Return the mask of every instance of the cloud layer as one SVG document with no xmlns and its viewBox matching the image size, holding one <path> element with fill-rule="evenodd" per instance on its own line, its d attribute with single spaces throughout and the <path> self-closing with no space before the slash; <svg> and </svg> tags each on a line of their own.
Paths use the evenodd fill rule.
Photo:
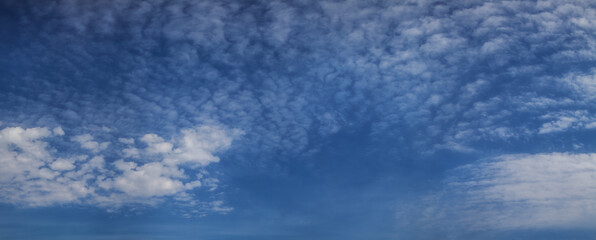
<svg viewBox="0 0 596 240">
<path fill-rule="evenodd" d="M 2 121 L 15 126 L 80 126 L 139 132 L 144 128 L 164 135 L 208 121 L 216 121 L 245 131 L 245 141 L 238 146 L 246 152 L 270 152 L 282 149 L 284 153 L 306 153 L 315 151 L 319 140 L 340 131 L 368 127 L 373 138 L 424 151 L 443 149 L 468 152 L 486 143 L 524 140 L 565 128 L 571 130 L 594 126 L 591 119 L 560 119 L 546 112 L 560 112 L 561 117 L 580 111 L 590 115 L 594 110 L 593 86 L 596 38 L 591 24 L 596 18 L 592 1 L 487 2 L 483 1 L 449 2 L 435 1 L 378 2 L 342 1 L 291 1 L 286 3 L 211 1 L 157 1 L 104 1 L 60 1 L 49 3 L 23 1 L 7 2 L 5 7 L 16 10 L 31 9 L 22 13 L 18 35 L 29 44 L 19 45 L 19 39 L 7 44 L 11 61 L 4 61 L 3 65 L 10 72 L 3 80 L 10 90 L 0 94 L 6 116 Z"/>
</svg>

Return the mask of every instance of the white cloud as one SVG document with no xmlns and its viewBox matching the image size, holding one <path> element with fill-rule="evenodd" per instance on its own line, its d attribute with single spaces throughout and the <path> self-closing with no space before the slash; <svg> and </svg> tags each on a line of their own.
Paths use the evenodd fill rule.
<svg viewBox="0 0 596 240">
<path fill-rule="evenodd" d="M 233 210 L 233 208 L 229 207 L 227 207 L 223 206 L 224 202 L 222 201 L 214 201 L 210 203 L 211 206 L 213 211 L 224 213 L 227 213 Z"/>
<path fill-rule="evenodd" d="M 543 124 L 539 130 L 540 135 L 541 134 L 562 131 L 571 127 L 577 120 L 576 118 L 563 116 L 558 119 L 558 120 L 551 122 Z"/>
<path fill-rule="evenodd" d="M 590 73 L 572 73 L 562 78 L 557 79 L 562 83 L 573 90 L 573 91 L 586 98 L 592 101 L 596 96 L 596 69 L 592 69 Z"/>
<path fill-rule="evenodd" d="M 543 124 L 539 129 L 539 134 L 543 134 L 557 132 L 561 132 L 570 129 L 574 129 L 591 128 L 596 122 L 596 117 L 594 117 L 586 111 L 566 111 L 562 112 L 557 112 L 546 114 L 540 118 L 550 120 L 550 121 Z"/>
<path fill-rule="evenodd" d="M 18 127 L 6 128 L 0 131 L 0 162 L 2 166 L 0 169 L 0 200 L 3 202 L 36 206 L 59 203 L 73 202 L 85 196 L 89 190 L 85 185 L 80 178 L 72 179 L 65 176 L 61 176 L 62 172 L 74 169 L 73 161 L 65 159 L 54 159 L 51 154 L 47 149 L 48 145 L 43 139 L 47 138 L 52 136 L 52 132 L 46 128 L 33 128 L 25 129 Z M 61 135 L 59 132 L 55 135 Z"/>
<path fill-rule="evenodd" d="M 51 136 L 51 132 L 45 128 L 36 128 L 24 129 L 17 126 L 12 128 L 5 128 L 0 131 L 0 166 L 0 179 L 4 183 L 11 181 L 13 179 L 16 181 L 21 181 L 28 178 L 34 178 L 39 176 L 37 169 L 45 165 L 50 159 L 50 154 L 45 149 L 47 145 L 42 139 Z"/>
<path fill-rule="evenodd" d="M 124 144 L 134 144 L 135 142 L 134 138 L 118 138 L 118 141 Z"/>
<path fill-rule="evenodd" d="M 145 134 L 140 140 L 144 142 L 149 146 L 144 150 L 150 154 L 162 154 L 171 152 L 174 145 L 170 143 L 165 141 L 164 139 L 160 137 L 155 134 Z"/>
<path fill-rule="evenodd" d="M 96 141 L 93 141 L 93 137 L 89 134 L 84 134 L 82 135 L 78 135 L 73 137 L 72 140 L 79 143 L 81 147 L 89 150 L 93 152 L 93 153 L 97 153 L 104 150 L 109 146 L 110 142 L 104 142 L 100 143 Z"/>
<path fill-rule="evenodd" d="M 61 136 L 65 134 L 65 133 L 61 127 L 57 127 L 53 129 L 54 136 L 55 135 Z"/>
<path fill-rule="evenodd" d="M 233 137 L 240 133 L 236 131 L 228 131 L 219 126 L 207 125 L 181 131 L 181 136 L 169 142 L 155 134 L 146 134 L 140 139 L 148 145 L 141 151 L 135 148 L 123 149 L 126 157 L 137 157 L 141 156 L 158 157 L 157 161 L 140 165 L 135 162 L 121 160 L 114 162 L 115 167 L 122 173 L 118 176 L 104 181 L 101 185 L 107 189 L 113 189 L 123 192 L 128 196 L 134 198 L 143 198 L 165 196 L 177 194 L 203 185 L 201 181 L 202 175 L 198 175 L 194 177 L 187 176 L 184 172 L 183 167 L 195 168 L 204 166 L 220 160 L 213 154 L 230 147 Z M 213 180 L 207 180 L 206 186 L 213 188 Z"/>
<path fill-rule="evenodd" d="M 218 162 L 220 159 L 212 154 L 219 151 L 222 149 L 227 149 L 231 144 L 233 137 L 242 133 L 237 131 L 231 132 L 227 132 L 219 126 L 202 126 L 197 128 L 182 130 L 182 137 L 178 141 L 178 147 L 172 151 L 170 155 L 165 158 L 164 162 L 171 165 L 188 164 L 195 164 L 200 166 L 204 166 L 214 162 Z"/>
<path fill-rule="evenodd" d="M 198 174 L 188 175 L 198 168 L 220 160 L 214 155 L 230 147 L 232 139 L 238 133 L 213 125 L 207 125 L 182 130 L 180 137 L 174 137 L 171 144 L 155 134 L 146 134 L 140 139 L 149 146 L 144 149 L 127 148 L 123 150 L 126 158 L 136 158 L 146 156 L 153 156 L 141 162 L 121 159 L 111 163 L 113 168 L 107 166 L 103 156 L 97 155 L 90 158 L 84 155 L 65 158 L 54 157 L 58 154 L 70 154 L 66 152 L 57 153 L 44 139 L 61 135 L 59 131 L 50 131 L 46 128 L 5 128 L 0 131 L 0 171 L 0 202 L 29 206 L 41 206 L 72 203 L 97 205 L 111 208 L 130 203 L 154 204 L 164 197 L 182 195 L 189 196 L 188 191 L 204 185 L 212 189 L 216 187 L 217 180 L 205 177 L 206 171 L 199 169 Z M 88 134 L 74 136 L 72 140 L 79 143 L 84 148 L 96 153 L 103 147 Z M 216 203 L 212 211 L 227 212 L 225 208 Z"/>
<path fill-rule="evenodd" d="M 132 147 L 130 147 L 122 150 L 125 158 L 138 158 L 140 157 L 140 153 L 139 149 Z"/>
<path fill-rule="evenodd" d="M 75 165 L 72 163 L 74 162 L 67 159 L 60 159 L 60 158 L 50 164 L 50 168 L 54 170 L 61 171 L 71 170 L 75 168 Z"/>
<path fill-rule="evenodd" d="M 448 141 L 446 142 L 441 144 L 437 144 L 435 147 L 439 149 L 448 149 L 454 151 L 467 153 L 471 153 L 476 151 L 476 150 L 472 148 L 461 144 L 454 141 Z"/>
<path fill-rule="evenodd" d="M 168 195 L 173 195 L 184 190 L 184 184 L 178 179 L 184 176 L 183 172 L 179 169 L 167 166 L 157 162 L 148 163 L 140 166 L 129 165 L 123 168 L 122 166 L 127 163 L 116 163 L 123 172 L 121 175 L 113 179 L 111 183 L 113 188 L 123 192 L 129 196 L 134 197 L 156 197 Z"/>
<path fill-rule="evenodd" d="M 435 221 L 450 224 L 459 224 L 466 225 L 473 229 L 514 229 L 582 227 L 596 228 L 596 154 L 547 153 L 549 154 L 515 155 L 504 155 L 488 161 L 484 161 L 463 166 L 452 172 L 443 193 L 432 199 L 432 206 L 426 208 L 426 221 Z"/>
</svg>

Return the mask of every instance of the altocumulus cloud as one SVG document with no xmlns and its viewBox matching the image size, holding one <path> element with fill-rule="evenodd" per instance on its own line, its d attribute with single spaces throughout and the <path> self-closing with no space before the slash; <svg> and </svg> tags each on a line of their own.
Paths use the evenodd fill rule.
<svg viewBox="0 0 596 240">
<path fill-rule="evenodd" d="M 147 134 L 141 137 L 146 144 L 136 151 L 135 157 L 143 160 L 131 161 L 125 151 L 122 159 L 107 163 L 102 155 L 98 154 L 99 146 L 108 144 L 93 142 L 91 135 L 79 135 L 72 138 L 81 144 L 82 148 L 92 155 L 78 155 L 66 157 L 56 157 L 79 151 L 71 151 L 65 154 L 59 152 L 48 143 L 59 141 L 64 132 L 60 127 L 52 131 L 46 128 L 32 128 L 10 127 L 0 130 L 0 162 L 3 167 L 0 170 L 0 201 L 25 206 L 44 206 L 58 204 L 87 204 L 112 208 L 133 203 L 147 204 L 151 205 L 159 202 L 167 196 L 188 203 L 196 200 L 189 196 L 188 191 L 202 186 L 205 181 L 210 188 L 216 180 L 207 178 L 205 171 L 195 171 L 220 160 L 215 154 L 229 148 L 234 137 L 238 136 L 240 132 L 213 125 L 202 125 L 194 128 L 185 129 L 176 137 L 168 141 L 154 134 Z M 219 201 L 212 204 L 215 211 L 230 211 Z M 130 145 L 132 140 L 125 140 Z"/>
<path fill-rule="evenodd" d="M 181 127 L 188 128 L 205 121 L 216 121 L 247 132 L 238 148 L 248 152 L 269 152 L 281 149 L 287 154 L 316 152 L 318 139 L 352 127 L 369 126 L 372 138 L 409 146 L 420 151 L 450 150 L 472 152 L 478 143 L 514 141 L 564 129 L 579 130 L 593 126 L 593 119 L 569 116 L 578 111 L 590 114 L 593 110 L 593 85 L 596 42 L 594 24 L 596 17 L 593 1 L 512 1 L 496 2 L 474 1 L 394 1 L 382 2 L 340 1 L 241 2 L 233 1 L 156 1 L 59 1 L 55 2 L 7 1 L 6 6 L 11 9 L 32 9 L 22 12 L 17 39 L 28 43 L 23 45 L 15 44 L 9 52 L 12 60 L 3 62 L 10 73 L 3 79 L 12 90 L 0 94 L 7 124 L 33 126 L 67 126 L 79 135 L 78 140 L 87 140 L 81 128 L 101 128 L 106 126 L 116 131 L 149 129 L 162 135 L 169 135 Z M 100 142 L 90 140 L 81 144 L 99 151 L 103 147 Z M 17 93 L 16 89 L 27 89 L 27 93 L 43 93 L 30 95 Z M 545 115 L 545 111 L 561 113 L 557 115 Z M 129 155 L 137 155 L 131 148 Z"/>
</svg>

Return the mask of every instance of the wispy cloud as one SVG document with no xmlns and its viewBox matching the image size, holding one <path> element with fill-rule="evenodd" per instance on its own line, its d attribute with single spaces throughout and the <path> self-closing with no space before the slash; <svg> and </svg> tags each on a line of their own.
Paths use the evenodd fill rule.
<svg viewBox="0 0 596 240">
<path fill-rule="evenodd" d="M 427 199 L 423 222 L 441 228 L 466 226 L 470 231 L 491 229 L 504 230 L 512 229 L 579 228 L 596 228 L 594 224 L 596 209 L 596 154 L 548 153 L 544 154 L 507 155 L 462 166 L 451 172 L 441 193 Z"/>
</svg>

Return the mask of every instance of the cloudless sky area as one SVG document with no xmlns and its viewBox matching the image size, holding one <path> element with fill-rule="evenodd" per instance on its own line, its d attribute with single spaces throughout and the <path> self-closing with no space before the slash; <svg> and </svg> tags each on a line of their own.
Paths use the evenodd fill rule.
<svg viewBox="0 0 596 240">
<path fill-rule="evenodd" d="M 430 0 L 291 0 L 287 1 L 229 0 L 0 0 L 0 239 L 13 240 L 188 240 L 273 240 L 566 239 L 596 239 L 596 1 L 589 0 L 493 1 L 469 0 L 446 1 Z"/>
</svg>

